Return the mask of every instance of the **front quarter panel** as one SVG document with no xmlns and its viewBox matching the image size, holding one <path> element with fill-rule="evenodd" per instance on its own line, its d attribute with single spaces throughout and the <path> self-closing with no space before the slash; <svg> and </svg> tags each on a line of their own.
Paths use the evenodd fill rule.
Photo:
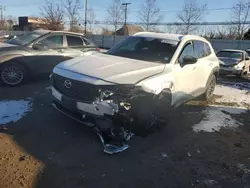
<svg viewBox="0 0 250 188">
<path fill-rule="evenodd" d="M 10 60 L 14 58 L 17 58 L 22 57 L 29 54 L 29 53 L 19 50 L 21 51 L 1 51 L 0 54 L 0 64 Z"/>
<path fill-rule="evenodd" d="M 162 73 L 146 79 L 137 84 L 137 86 L 141 86 L 142 90 L 144 90 L 146 92 L 151 93 L 157 95 L 161 93 L 164 89 L 168 89 L 172 90 L 173 88 L 173 77 L 171 73 L 171 72 L 170 68 L 168 71 L 165 71 Z"/>
</svg>

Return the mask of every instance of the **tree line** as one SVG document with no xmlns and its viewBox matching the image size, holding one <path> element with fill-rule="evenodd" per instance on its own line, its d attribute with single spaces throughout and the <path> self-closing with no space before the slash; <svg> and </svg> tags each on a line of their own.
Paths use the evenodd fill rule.
<svg viewBox="0 0 250 188">
<path fill-rule="evenodd" d="M 55 1 L 45 0 L 43 5 L 40 9 L 40 16 L 47 21 L 48 29 L 55 30 L 63 30 L 66 23 L 69 27 L 69 31 L 73 31 L 78 32 L 83 30 L 81 26 L 84 21 L 84 9 L 83 0 L 65 0 Z M 250 0 L 237 0 L 237 1 L 230 10 L 231 16 L 228 21 L 234 22 L 235 24 L 213 29 L 206 28 L 205 37 L 210 38 L 235 39 L 250 39 L 249 20 L 250 22 Z M 201 21 L 211 12 L 210 11 L 206 4 L 201 4 L 194 0 L 186 0 L 180 10 L 176 12 L 176 16 L 178 23 L 182 23 L 182 25 L 176 26 L 165 26 L 165 31 L 174 33 L 187 34 L 195 32 L 200 29 L 201 26 L 194 24 Z M 139 8 L 139 11 L 135 14 L 137 21 L 141 23 L 143 28 L 147 31 L 158 31 L 156 26 L 164 20 L 164 15 L 157 3 L 157 0 L 143 0 Z M 111 0 L 106 9 L 106 18 L 104 18 L 112 27 L 113 32 L 118 30 L 124 23 L 125 8 L 122 4 L 123 0 Z M 91 34 L 93 31 L 96 18 L 96 14 L 94 9 L 88 7 L 87 12 L 87 31 Z M 128 8 L 127 14 L 130 13 Z M 1 23 L 3 23 L 2 19 Z"/>
</svg>

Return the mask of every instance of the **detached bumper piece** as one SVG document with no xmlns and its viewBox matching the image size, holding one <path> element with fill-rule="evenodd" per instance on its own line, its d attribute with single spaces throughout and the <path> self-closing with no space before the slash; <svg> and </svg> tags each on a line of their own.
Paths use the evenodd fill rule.
<svg viewBox="0 0 250 188">
<path fill-rule="evenodd" d="M 125 143 L 131 139 L 134 134 L 127 131 L 121 126 L 115 126 L 112 121 L 104 117 L 94 116 L 91 114 L 84 113 L 79 111 L 79 112 L 68 110 L 70 108 L 65 108 L 59 101 L 55 100 L 54 100 L 52 104 L 53 107 L 65 115 L 75 120 L 76 121 L 88 126 L 89 127 L 97 134 L 103 146 L 103 151 L 108 154 L 114 154 L 122 152 L 129 148 L 129 146 Z"/>
</svg>

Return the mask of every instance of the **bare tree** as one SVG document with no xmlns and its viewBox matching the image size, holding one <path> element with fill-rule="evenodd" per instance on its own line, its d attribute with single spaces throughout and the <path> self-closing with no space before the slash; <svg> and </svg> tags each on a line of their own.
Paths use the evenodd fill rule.
<svg viewBox="0 0 250 188">
<path fill-rule="evenodd" d="M 206 4 L 202 5 L 198 5 L 195 0 L 187 0 L 184 5 L 181 11 L 177 13 L 177 18 L 184 24 L 182 28 L 182 32 L 183 34 L 187 34 L 198 29 L 199 26 L 193 24 L 200 21 L 204 18 L 207 9 L 207 5 Z"/>
<path fill-rule="evenodd" d="M 114 27 L 114 31 L 117 31 L 118 27 L 118 26 L 122 25 L 123 21 L 124 13 L 124 6 L 123 8 L 121 0 L 112 0 L 112 3 L 108 6 L 107 10 L 108 16 L 108 20 L 113 27 Z"/>
<path fill-rule="evenodd" d="M 250 1 L 238 1 L 238 3 L 233 6 L 232 13 L 232 20 L 233 22 L 237 22 L 237 24 L 235 28 L 236 32 L 236 38 L 234 39 L 240 39 L 242 40 L 244 36 L 244 34 L 247 30 L 249 26 L 250 25 L 245 22 L 249 21 L 250 13 Z"/>
<path fill-rule="evenodd" d="M 8 30 L 12 30 L 13 26 L 17 24 L 17 18 L 12 16 L 8 16 L 6 19 L 6 29 Z"/>
<path fill-rule="evenodd" d="M 96 16 L 94 11 L 91 7 L 89 10 L 88 8 L 87 15 L 87 28 L 88 32 L 92 32 L 91 33 L 93 32 L 93 27 L 95 23 L 96 19 Z"/>
<path fill-rule="evenodd" d="M 145 0 L 142 5 L 141 5 L 139 13 L 138 11 L 138 16 L 139 20 L 143 23 L 143 25 L 147 31 L 154 30 L 155 26 L 156 25 L 163 19 L 163 15 L 160 14 L 160 8 L 157 7 L 156 0 Z"/>
<path fill-rule="evenodd" d="M 67 14 L 68 19 L 70 23 L 70 29 L 71 31 L 78 30 L 78 21 L 79 11 L 81 8 L 81 1 L 79 0 L 64 0 L 64 4 L 65 10 Z"/>
<path fill-rule="evenodd" d="M 41 9 L 41 13 L 42 17 L 46 20 L 48 27 L 48 29 L 55 30 L 59 30 L 63 29 L 63 25 L 64 13 L 63 6 L 61 4 L 57 3 L 55 4 L 54 2 L 47 0 Z"/>
</svg>

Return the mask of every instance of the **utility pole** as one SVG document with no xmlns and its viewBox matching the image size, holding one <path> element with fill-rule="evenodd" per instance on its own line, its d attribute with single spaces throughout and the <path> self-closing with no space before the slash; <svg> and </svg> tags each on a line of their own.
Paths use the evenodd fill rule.
<svg viewBox="0 0 250 188">
<path fill-rule="evenodd" d="M 124 25 L 128 24 L 127 23 L 127 6 L 131 4 L 132 3 L 123 3 L 121 4 L 125 6 L 125 21 Z"/>
<path fill-rule="evenodd" d="M 87 0 L 85 0 L 85 20 L 84 24 L 85 30 L 84 32 L 86 37 L 87 34 L 87 10 L 88 12 L 87 5 Z"/>
<path fill-rule="evenodd" d="M 1 5 L 0 6 L 0 20 L 1 18 L 0 23 L 1 28 L 0 29 L 3 29 L 4 22 L 3 24 L 4 21 L 3 18 L 3 12 L 5 9 L 5 7 Z"/>
</svg>

